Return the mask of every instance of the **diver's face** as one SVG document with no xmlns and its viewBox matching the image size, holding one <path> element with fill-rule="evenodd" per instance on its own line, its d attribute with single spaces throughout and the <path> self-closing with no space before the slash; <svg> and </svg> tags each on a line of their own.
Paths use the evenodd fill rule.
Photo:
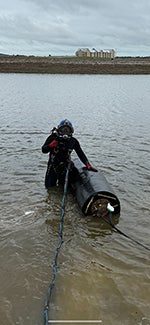
<svg viewBox="0 0 150 325">
<path fill-rule="evenodd" d="M 70 127 L 66 125 L 66 126 L 61 127 L 60 131 L 62 135 L 69 135 L 67 136 L 71 135 L 71 131 Z"/>
</svg>

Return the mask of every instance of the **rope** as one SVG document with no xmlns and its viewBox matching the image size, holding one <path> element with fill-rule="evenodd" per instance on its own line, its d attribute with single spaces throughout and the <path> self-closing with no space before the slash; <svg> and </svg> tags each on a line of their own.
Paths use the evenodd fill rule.
<svg viewBox="0 0 150 325">
<path fill-rule="evenodd" d="M 52 291 L 54 287 L 56 278 L 57 270 L 58 267 L 57 264 L 58 255 L 61 247 L 63 243 L 63 226 L 65 211 L 65 203 L 67 191 L 68 184 L 69 172 L 71 163 L 70 154 L 69 156 L 69 160 L 67 169 L 65 177 L 64 190 L 63 196 L 62 199 L 62 209 L 60 218 L 59 231 L 59 236 L 58 245 L 55 252 L 53 263 L 53 272 L 52 279 L 48 288 L 47 296 L 46 296 L 44 308 L 44 325 L 48 325 L 49 312 L 50 298 L 51 300 Z"/>
<path fill-rule="evenodd" d="M 146 246 L 140 242 L 132 238 L 128 235 L 123 232 L 114 225 L 111 219 L 112 215 L 113 214 L 109 213 L 109 220 L 108 220 L 101 216 L 101 217 L 104 221 L 110 225 L 111 225 L 112 228 L 116 230 L 116 232 L 117 232 L 121 235 L 122 235 L 127 238 L 131 240 L 133 242 L 141 246 L 147 250 L 149 250 L 150 252 L 150 248 Z"/>
<path fill-rule="evenodd" d="M 57 261 L 59 253 L 60 250 L 63 243 L 63 226 L 65 211 L 65 203 L 68 185 L 69 171 L 70 171 L 71 159 L 70 154 L 69 156 L 69 160 L 67 169 L 65 177 L 64 187 L 64 191 L 62 199 L 62 209 L 60 218 L 59 229 L 59 236 L 58 245 L 55 251 L 55 253 L 53 263 L 53 270 L 52 279 L 49 285 L 46 298 L 45 300 L 44 309 L 44 325 L 48 325 L 49 323 L 49 312 L 50 300 L 52 295 L 52 291 L 55 285 L 56 276 L 58 267 L 57 265 Z M 120 234 L 129 239 L 135 243 L 150 251 L 150 249 L 149 248 L 138 241 L 132 238 L 123 232 L 114 225 L 111 219 L 112 214 L 110 212 L 109 215 L 109 220 L 105 219 L 102 215 L 101 217 L 102 219 Z"/>
</svg>

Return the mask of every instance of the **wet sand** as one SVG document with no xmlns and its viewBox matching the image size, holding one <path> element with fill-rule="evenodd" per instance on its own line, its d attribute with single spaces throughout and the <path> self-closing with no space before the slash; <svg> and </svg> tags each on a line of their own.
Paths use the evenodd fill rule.
<svg viewBox="0 0 150 325">
<path fill-rule="evenodd" d="M 0 55 L 0 73 L 36 73 L 59 74 L 150 74 L 150 57 L 117 57 L 113 60 L 102 60 L 93 58 L 89 59 L 73 57 L 46 57 L 24 56 L 4 56 Z"/>
</svg>

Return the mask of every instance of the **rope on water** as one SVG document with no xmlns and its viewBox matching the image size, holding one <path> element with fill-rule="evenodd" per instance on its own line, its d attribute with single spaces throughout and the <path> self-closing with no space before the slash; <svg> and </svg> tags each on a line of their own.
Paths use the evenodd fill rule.
<svg viewBox="0 0 150 325">
<path fill-rule="evenodd" d="M 109 220 L 108 220 L 105 218 L 101 216 L 102 219 L 107 223 L 117 232 L 121 235 L 129 239 L 133 242 L 141 246 L 147 250 L 150 251 L 150 248 L 146 246 L 140 242 L 134 239 L 128 235 L 126 234 L 114 225 L 112 221 L 112 215 L 113 214 L 109 213 Z"/>
<path fill-rule="evenodd" d="M 46 296 L 44 308 L 44 325 L 48 325 L 49 321 L 48 322 L 49 314 L 49 308 L 52 291 L 54 287 L 56 278 L 57 270 L 58 266 L 57 265 L 57 260 L 60 249 L 63 243 L 63 226 L 65 211 L 65 203 L 67 191 L 68 183 L 69 173 L 71 162 L 70 155 L 67 169 L 65 177 L 64 190 L 63 196 L 62 199 L 62 209 L 60 218 L 59 231 L 59 236 L 58 245 L 55 252 L 53 263 L 53 272 L 52 279 L 48 288 L 47 296 Z"/>
</svg>

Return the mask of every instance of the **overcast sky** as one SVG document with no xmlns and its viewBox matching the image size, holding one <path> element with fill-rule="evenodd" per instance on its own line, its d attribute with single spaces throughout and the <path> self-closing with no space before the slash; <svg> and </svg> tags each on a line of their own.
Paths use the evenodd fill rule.
<svg viewBox="0 0 150 325">
<path fill-rule="evenodd" d="M 150 56 L 150 0 L 0 0 L 0 53 L 13 54 L 38 55 L 42 56 L 55 55 L 74 55 L 77 49 L 82 47 L 95 48 L 98 50 L 114 48 L 117 56 Z"/>
</svg>

